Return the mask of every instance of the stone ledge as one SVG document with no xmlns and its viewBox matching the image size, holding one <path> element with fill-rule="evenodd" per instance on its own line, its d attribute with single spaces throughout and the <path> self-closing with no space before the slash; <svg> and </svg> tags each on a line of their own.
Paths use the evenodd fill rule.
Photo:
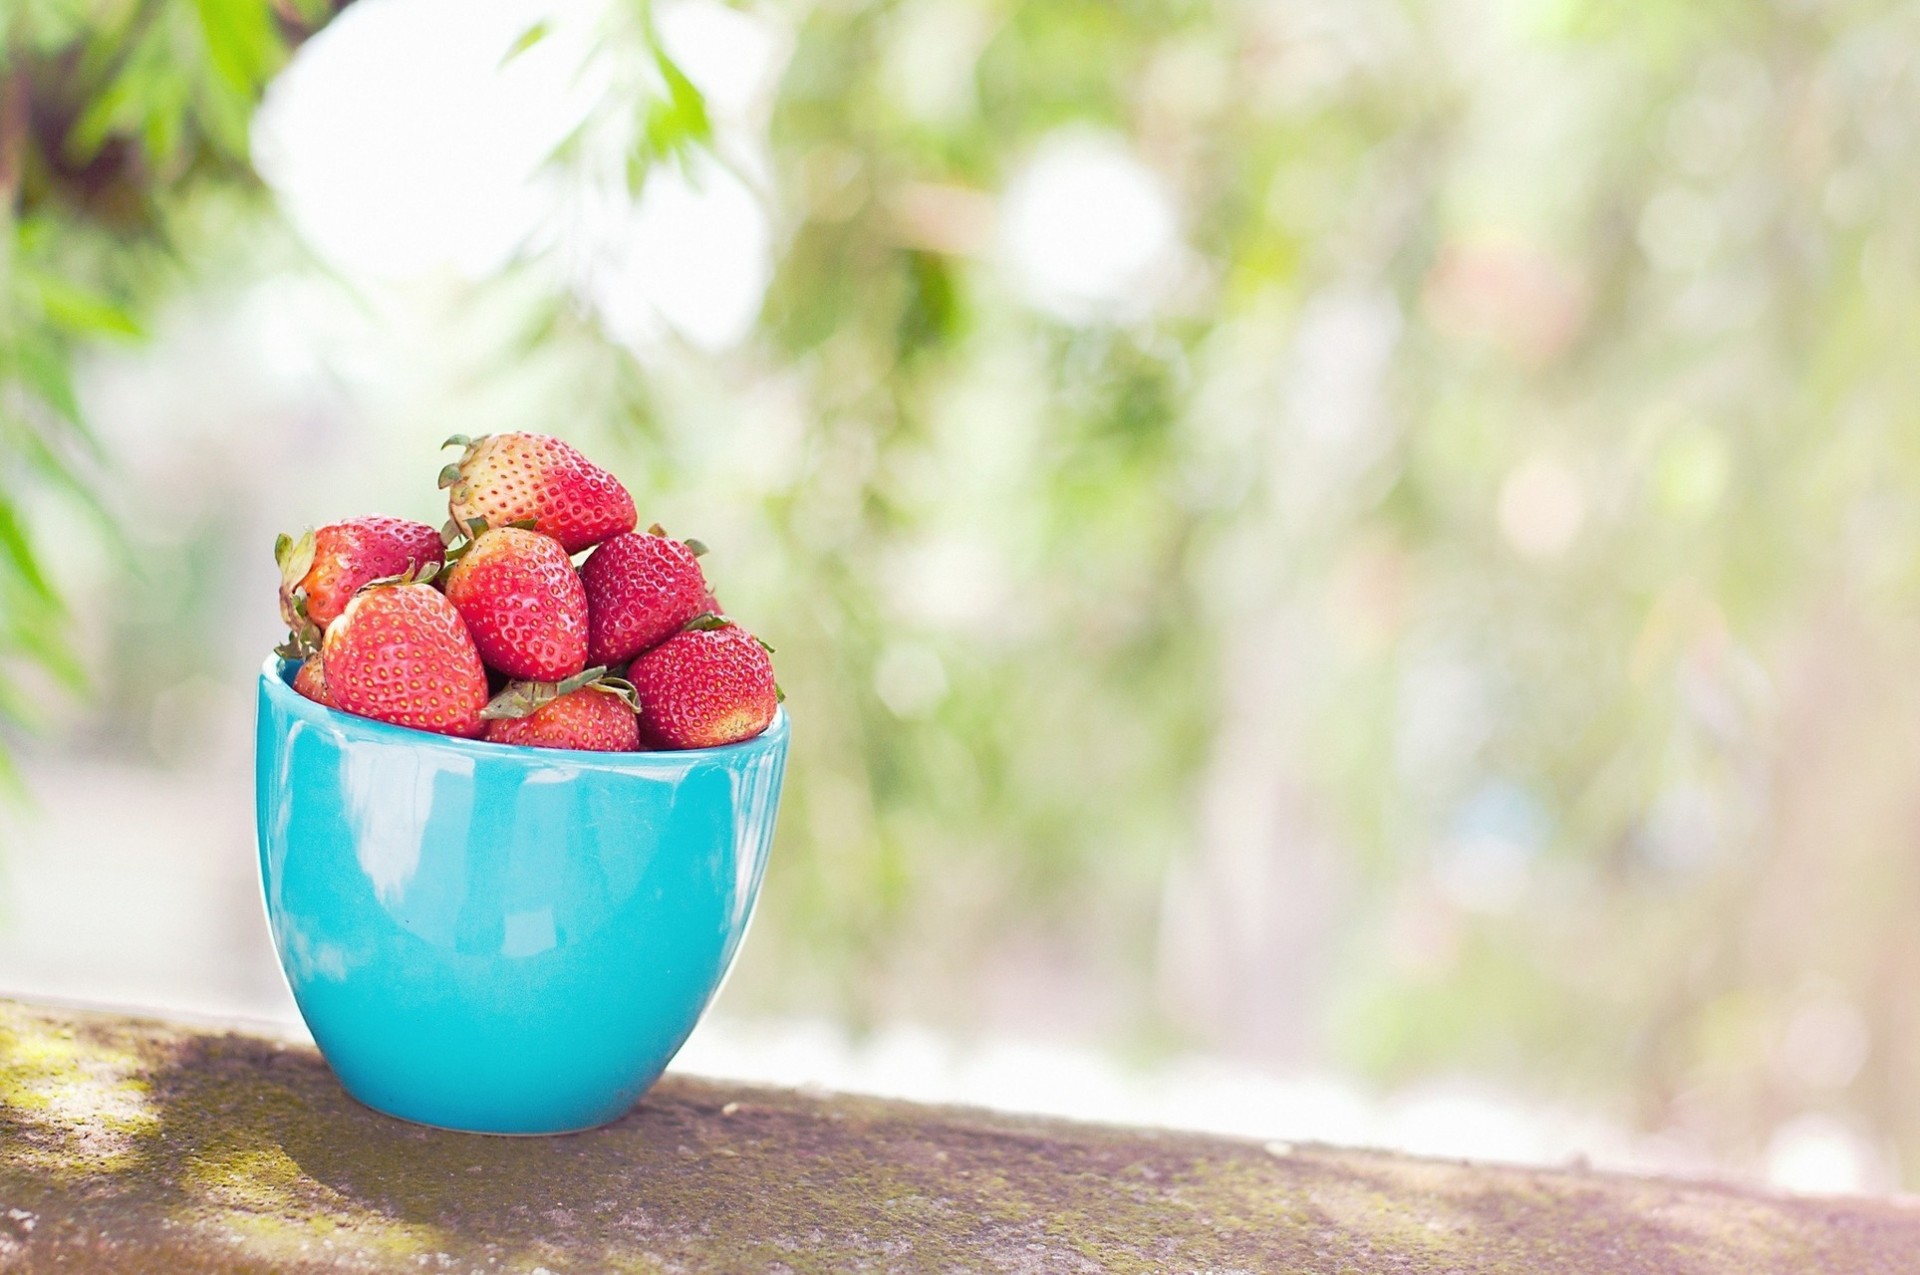
<svg viewBox="0 0 1920 1275">
<path fill-rule="evenodd" d="M 383 1118 L 348 1100 L 311 1049 L 258 1037 L 0 1001 L 0 1271 L 156 1272 L 484 1271 L 559 1272 L 1271 1272 L 1420 1275 L 1711 1275 L 1909 1273 L 1920 1268 L 1920 1210 L 1895 1201 L 1794 1199 L 1723 1185 L 1459 1165 L 1307 1145 L 1277 1156 L 1258 1144 L 668 1078 L 624 1119 L 601 1131 L 552 1139 L 495 1139 L 429 1131 Z"/>
</svg>

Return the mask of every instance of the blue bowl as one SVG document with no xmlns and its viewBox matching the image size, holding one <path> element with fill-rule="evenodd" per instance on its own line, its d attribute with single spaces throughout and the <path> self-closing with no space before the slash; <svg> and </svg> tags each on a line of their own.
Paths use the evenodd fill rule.
<svg viewBox="0 0 1920 1275">
<path fill-rule="evenodd" d="M 388 725 L 315 705 L 291 689 L 292 665 L 269 658 L 259 682 L 256 767 L 257 830 L 265 906 L 282 967 L 313 1038 L 348 1092 L 368 1106 L 408 1120 L 458 1130 L 503 1134 L 553 1133 L 591 1127 L 621 1116 L 658 1077 L 718 990 L 746 929 L 769 854 L 790 732 L 784 710 L 761 737 L 723 748 L 674 752 L 610 753 L 537 749 L 460 740 Z"/>
</svg>

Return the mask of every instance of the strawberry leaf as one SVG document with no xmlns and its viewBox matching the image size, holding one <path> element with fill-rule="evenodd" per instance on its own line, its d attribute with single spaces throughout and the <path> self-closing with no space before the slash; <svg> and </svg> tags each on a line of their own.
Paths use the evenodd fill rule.
<svg viewBox="0 0 1920 1275">
<path fill-rule="evenodd" d="M 697 558 L 704 556 L 711 550 L 704 542 L 697 539 L 689 538 L 682 542 L 689 551 Z"/>
<path fill-rule="evenodd" d="M 640 706 L 637 688 L 630 682 L 621 677 L 605 676 L 588 684 L 585 689 L 610 694 L 620 699 L 638 715 Z"/>
<path fill-rule="evenodd" d="M 710 612 L 706 612 L 690 620 L 682 626 L 683 631 L 710 631 L 734 626 L 734 621 L 726 616 Z"/>
<path fill-rule="evenodd" d="M 451 487 L 460 481 L 462 475 L 460 466 L 456 464 L 447 464 L 440 472 L 438 478 L 438 488 L 444 490 Z"/>
<path fill-rule="evenodd" d="M 479 715 L 485 720 L 519 719 L 529 716 L 556 698 L 591 685 L 603 677 L 607 670 L 605 666 L 594 666 L 559 682 L 513 681 L 489 702 Z"/>
<path fill-rule="evenodd" d="M 283 587 L 288 590 L 293 589 L 306 575 L 311 568 L 315 554 L 315 532 L 309 528 L 296 540 L 283 533 L 276 537 L 274 548 L 275 560 L 280 570 Z"/>
<path fill-rule="evenodd" d="M 429 561 L 410 563 L 407 569 L 401 573 L 369 580 L 356 591 L 356 596 L 374 589 L 419 584 L 430 584 L 441 569 L 441 564 Z"/>
</svg>

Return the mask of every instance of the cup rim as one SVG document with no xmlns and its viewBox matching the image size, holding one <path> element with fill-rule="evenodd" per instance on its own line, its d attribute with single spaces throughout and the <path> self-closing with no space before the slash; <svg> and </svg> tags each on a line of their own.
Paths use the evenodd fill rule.
<svg viewBox="0 0 1920 1275">
<path fill-rule="evenodd" d="M 551 765 L 562 759 L 578 764 L 596 764 L 611 769 L 631 771 L 679 771 L 691 762 L 744 760 L 784 746 L 789 732 L 789 719 L 784 705 L 777 707 L 773 720 L 763 732 L 749 739 L 717 747 L 677 750 L 644 750 L 629 752 L 543 748 L 452 736 L 400 726 L 330 708 L 295 692 L 290 681 L 299 664 L 269 653 L 260 671 L 261 692 L 282 712 L 353 738 L 374 742 L 441 748 L 497 762 L 517 759 L 529 765 Z"/>
</svg>

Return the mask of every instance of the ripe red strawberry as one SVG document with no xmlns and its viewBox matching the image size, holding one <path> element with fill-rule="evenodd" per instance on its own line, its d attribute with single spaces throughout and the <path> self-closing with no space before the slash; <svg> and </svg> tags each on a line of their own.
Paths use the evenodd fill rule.
<svg viewBox="0 0 1920 1275">
<path fill-rule="evenodd" d="M 298 694 L 327 707 L 337 707 L 327 689 L 321 657 L 316 654 L 306 658 L 296 673 L 292 685 Z"/>
<path fill-rule="evenodd" d="M 594 664 L 618 664 L 659 643 L 706 610 L 710 596 L 694 546 L 670 539 L 656 527 L 646 534 L 623 533 L 607 539 L 585 560 L 580 571 L 589 606 L 587 660 Z"/>
<path fill-rule="evenodd" d="M 712 747 L 746 740 L 762 732 L 772 722 L 780 696 L 767 648 L 746 630 L 726 618 L 708 615 L 637 658 L 627 674 L 639 693 L 642 735 L 650 742 L 671 749 Z"/>
<path fill-rule="evenodd" d="M 442 469 L 439 486 L 449 490 L 449 513 L 463 527 L 480 518 L 493 528 L 533 518 L 535 529 L 558 540 L 569 555 L 592 546 L 611 535 L 633 529 L 636 517 L 633 499 L 619 481 L 558 438 L 530 433 L 506 433 L 470 439 L 457 434 L 447 442 L 466 447 L 461 460 Z"/>
<path fill-rule="evenodd" d="M 560 683 L 515 683 L 495 698 L 484 714 L 488 719 L 485 738 L 493 742 L 538 747 L 601 751 L 635 751 L 638 747 L 638 727 L 632 686 L 623 680 L 604 677 L 605 669 L 596 668 Z"/>
<path fill-rule="evenodd" d="M 395 517 L 365 516 L 323 526 L 294 540 L 283 535 L 276 543 L 276 558 L 282 570 L 281 604 L 283 616 L 298 635 L 301 613 L 321 631 L 342 612 L 357 590 L 372 580 L 414 572 L 443 562 L 443 547 L 439 533 L 425 524 Z"/>
<path fill-rule="evenodd" d="M 485 729 L 480 714 L 488 702 L 487 678 L 474 643 L 453 604 L 428 583 L 399 583 L 373 586 L 359 593 L 325 633 L 322 649 L 325 683 L 338 709 L 402 726 L 452 735 L 476 737 Z"/>
<path fill-rule="evenodd" d="M 462 617 L 486 666 L 511 678 L 554 682 L 580 672 L 587 662 L 588 599 L 579 576 L 559 542 L 541 532 L 514 527 L 501 527 L 482 532 L 460 555 L 444 579 L 446 595 Z"/>
</svg>

